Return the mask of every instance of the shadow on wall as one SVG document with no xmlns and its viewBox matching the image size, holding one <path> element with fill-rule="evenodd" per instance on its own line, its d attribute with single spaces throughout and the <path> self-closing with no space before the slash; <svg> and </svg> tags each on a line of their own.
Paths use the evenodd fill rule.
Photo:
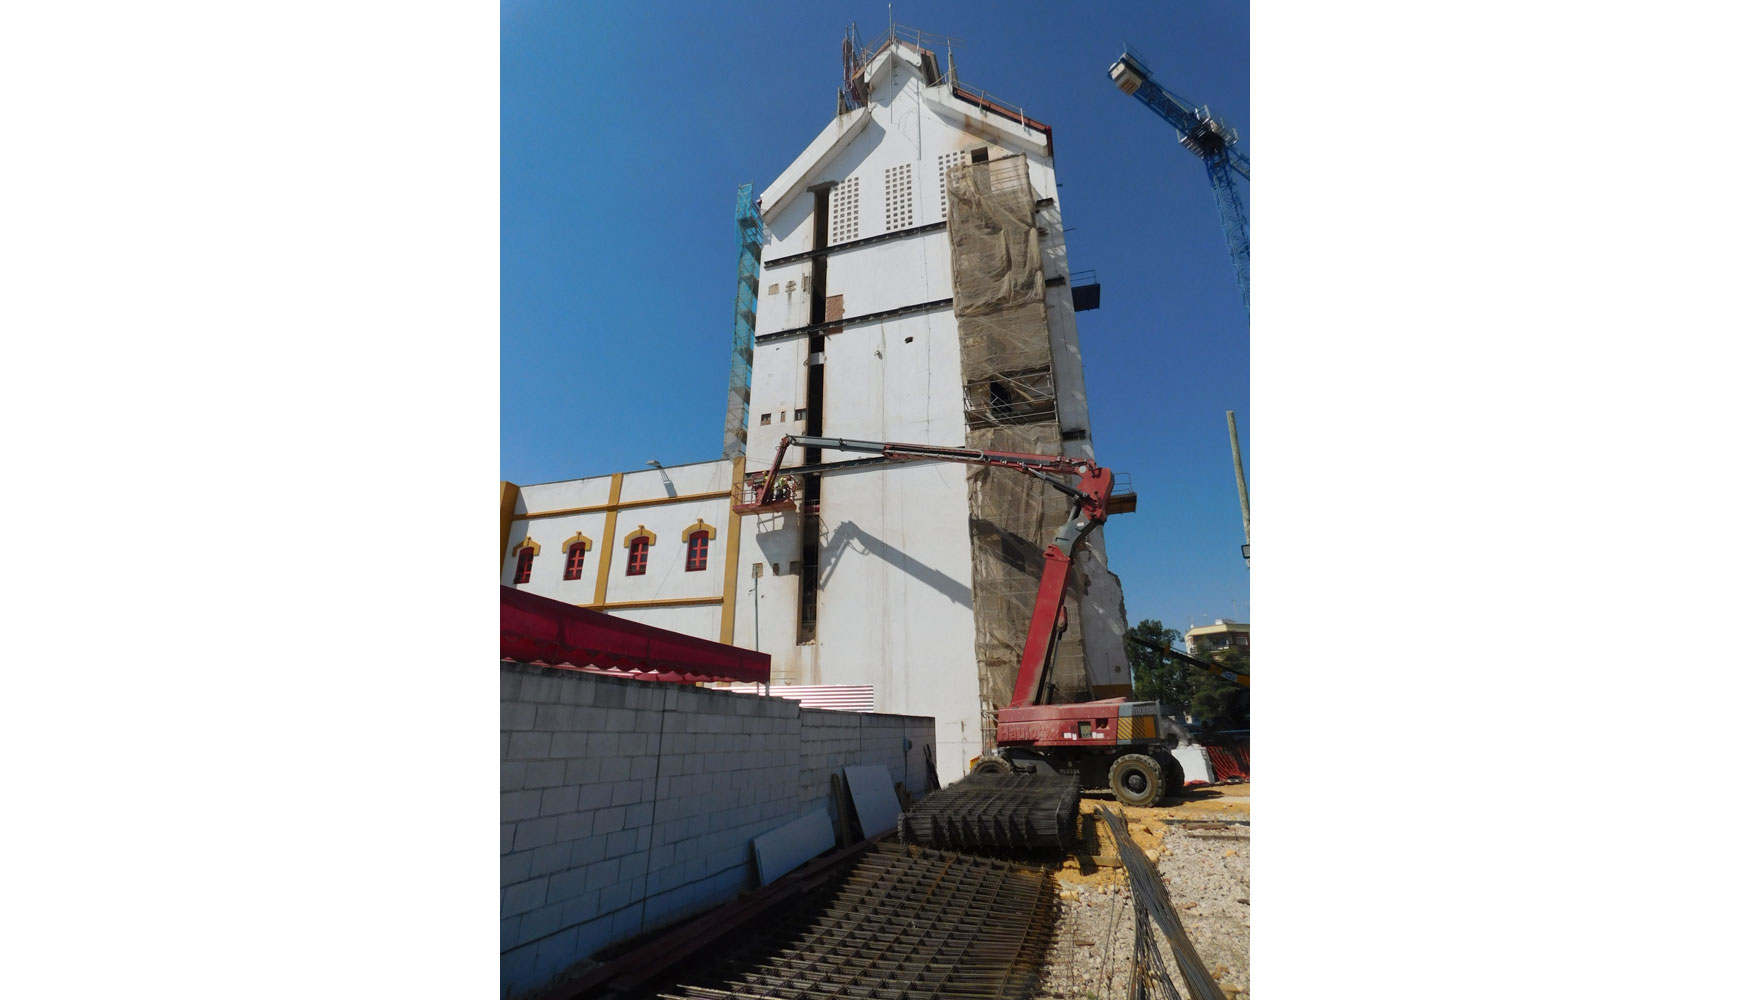
<svg viewBox="0 0 1750 1000">
<path fill-rule="evenodd" d="M 972 605 L 972 594 L 969 586 L 919 561 L 907 553 L 869 534 L 852 521 L 838 523 L 823 548 L 819 584 L 824 588 L 846 551 L 876 556 L 947 597 L 955 603 L 970 609 Z"/>
</svg>

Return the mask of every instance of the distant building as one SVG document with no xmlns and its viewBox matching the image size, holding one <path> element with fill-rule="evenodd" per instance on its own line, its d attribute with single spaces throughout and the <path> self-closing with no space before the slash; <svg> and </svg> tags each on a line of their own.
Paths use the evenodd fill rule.
<svg viewBox="0 0 1750 1000">
<path fill-rule="evenodd" d="M 1249 656 L 1249 623 L 1241 623 L 1226 619 L 1218 619 L 1213 624 L 1189 629 L 1184 635 L 1187 651 L 1190 655 L 1205 658 L 1211 654 L 1225 649 L 1236 648 Z"/>
</svg>

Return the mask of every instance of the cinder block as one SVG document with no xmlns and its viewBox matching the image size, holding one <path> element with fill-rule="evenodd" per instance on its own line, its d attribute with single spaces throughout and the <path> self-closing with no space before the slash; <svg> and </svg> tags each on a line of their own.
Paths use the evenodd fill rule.
<svg viewBox="0 0 1750 1000">
<path fill-rule="evenodd" d="M 598 677 L 591 678 L 597 689 L 594 703 L 598 706 L 612 709 L 625 708 L 629 682 Z"/>
<path fill-rule="evenodd" d="M 563 904 L 562 926 L 570 926 L 591 921 L 601 915 L 599 908 L 599 892 L 587 892 L 581 895 L 565 900 Z"/>
<path fill-rule="evenodd" d="M 554 788 L 549 788 L 539 792 L 540 800 L 539 815 L 552 816 L 575 811 L 578 807 L 578 788 L 574 786 L 563 786 Z"/>
<path fill-rule="evenodd" d="M 620 740 L 626 734 L 601 730 L 591 730 L 588 735 L 588 752 L 590 756 L 607 759 L 620 756 L 618 749 Z"/>
<path fill-rule="evenodd" d="M 627 780 L 630 776 L 630 760 L 622 757 L 613 757 L 602 760 L 600 780 L 606 782 L 615 782 Z"/>
<path fill-rule="evenodd" d="M 646 753 L 648 744 L 651 737 L 645 734 L 635 732 L 618 734 L 618 744 L 616 750 L 617 756 L 636 757 Z"/>
<path fill-rule="evenodd" d="M 565 761 L 565 784 L 586 785 L 599 780 L 600 766 L 600 761 L 595 759 L 574 759 Z"/>
<path fill-rule="evenodd" d="M 603 889 L 619 881 L 621 859 L 611 858 L 592 864 L 588 868 L 573 870 L 586 874 L 585 888 L 590 890 Z"/>
<path fill-rule="evenodd" d="M 573 845 L 567 842 L 559 842 L 529 852 L 530 860 L 529 876 L 548 875 L 570 867 Z M 521 855 L 511 855 L 516 858 Z"/>
<path fill-rule="evenodd" d="M 501 906 L 501 918 L 528 912 L 545 905 L 548 878 L 539 877 L 504 888 Z"/>
<path fill-rule="evenodd" d="M 663 731 L 665 727 L 661 711 L 641 711 L 636 713 L 634 731 L 644 734 L 653 736 Z"/>
<path fill-rule="evenodd" d="M 577 809 L 584 810 L 602 808 L 612 804 L 612 793 L 617 783 L 598 782 L 580 787 L 578 791 Z"/>
<path fill-rule="evenodd" d="M 552 740 L 550 756 L 557 759 L 581 758 L 590 756 L 589 745 L 589 734 L 581 732 L 559 732 L 550 735 Z"/>
<path fill-rule="evenodd" d="M 590 838 L 593 834 L 595 812 L 590 811 L 567 814 L 557 817 L 558 824 L 555 835 L 556 840 L 562 842 L 574 842 L 580 839 Z"/>
<path fill-rule="evenodd" d="M 565 779 L 566 762 L 561 760 L 527 761 L 527 769 L 523 784 L 523 788 L 538 789 L 548 788 L 566 784 Z"/>
<path fill-rule="evenodd" d="M 634 804 L 647 797 L 644 793 L 644 782 L 628 780 L 615 783 L 612 787 L 612 805 L 623 805 Z"/>
<path fill-rule="evenodd" d="M 597 811 L 592 829 L 592 833 L 597 836 L 617 832 L 626 827 L 627 807 L 614 807 Z"/>
<path fill-rule="evenodd" d="M 552 734 L 541 732 L 515 732 L 509 734 L 510 738 L 508 753 L 509 760 L 543 759 L 549 756 Z"/>
<path fill-rule="evenodd" d="M 572 852 L 570 860 L 570 867 L 583 867 L 587 865 L 604 859 L 606 850 L 606 838 L 593 837 L 572 841 Z"/>
<path fill-rule="evenodd" d="M 521 676 L 511 671 L 501 668 L 501 701 L 511 701 L 518 700 L 520 696 Z"/>
<path fill-rule="evenodd" d="M 521 821 L 517 824 L 514 845 L 515 851 L 545 846 L 554 842 L 557 834 L 558 819 L 551 817 Z"/>
<path fill-rule="evenodd" d="M 608 709 L 606 724 L 603 729 L 609 732 L 632 732 L 635 727 L 635 713 L 629 709 Z"/>
<path fill-rule="evenodd" d="M 600 907 L 603 912 L 609 912 L 620 909 L 632 902 L 631 885 L 630 881 L 620 881 L 601 890 L 600 901 Z"/>
<path fill-rule="evenodd" d="M 516 791 L 525 787 L 525 777 L 529 762 L 507 762 L 501 762 L 501 773 L 500 786 L 501 792 Z"/>
<path fill-rule="evenodd" d="M 534 818 L 540 814 L 541 792 L 537 790 L 524 790 L 501 793 L 501 822 L 511 822 Z"/>
<path fill-rule="evenodd" d="M 501 919 L 501 953 L 517 945 L 520 940 L 517 936 L 522 918 L 517 915 Z"/>
<path fill-rule="evenodd" d="M 600 887 L 587 884 L 587 868 L 572 868 L 550 877 L 546 899 L 551 902 L 560 902 L 579 896 L 587 890 Z"/>
<path fill-rule="evenodd" d="M 625 825 L 629 827 L 644 827 L 650 825 L 653 820 L 654 802 L 646 801 L 637 804 L 625 806 Z"/>
<path fill-rule="evenodd" d="M 553 903 L 521 915 L 521 927 L 516 944 L 523 944 L 543 938 L 561 929 L 563 904 Z"/>
<path fill-rule="evenodd" d="M 545 731 L 554 732 L 571 730 L 574 709 L 570 706 L 559 704 L 544 704 L 537 707 L 534 723 L 534 729 Z"/>
<path fill-rule="evenodd" d="M 501 701 L 501 731 L 523 731 L 533 729 L 536 717 L 536 706 L 530 703 L 513 701 Z"/>
<path fill-rule="evenodd" d="M 649 866 L 649 857 L 648 852 L 636 852 L 619 858 L 619 879 L 623 881 L 632 878 L 645 876 Z"/>
<path fill-rule="evenodd" d="M 605 839 L 605 856 L 611 858 L 619 857 L 633 852 L 636 848 L 638 836 L 638 830 L 623 830 L 616 833 L 608 834 Z"/>
<path fill-rule="evenodd" d="M 533 851 L 525 851 L 501 855 L 501 888 L 526 880 L 531 877 Z"/>
<path fill-rule="evenodd" d="M 513 850 L 516 823 L 501 823 L 501 855 L 509 853 Z"/>
</svg>

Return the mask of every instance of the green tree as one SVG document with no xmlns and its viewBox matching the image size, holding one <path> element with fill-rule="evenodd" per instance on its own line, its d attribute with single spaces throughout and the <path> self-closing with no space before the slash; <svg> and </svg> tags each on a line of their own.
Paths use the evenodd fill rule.
<svg viewBox="0 0 1750 1000">
<path fill-rule="evenodd" d="M 1190 714 L 1203 726 L 1213 729 L 1249 729 L 1249 688 L 1207 671 L 1198 670 L 1191 680 L 1193 691 L 1189 700 Z M 1249 653 L 1247 649 L 1235 646 L 1216 650 L 1203 657 L 1232 672 L 1249 674 Z"/>
<path fill-rule="evenodd" d="M 1126 631 L 1126 644 L 1135 696 L 1139 700 L 1157 700 L 1171 713 L 1181 713 L 1189 708 L 1194 690 L 1185 666 L 1167 656 L 1160 648 L 1178 643 L 1182 637 L 1177 630 L 1164 627 L 1159 620 L 1147 619 Z"/>
</svg>

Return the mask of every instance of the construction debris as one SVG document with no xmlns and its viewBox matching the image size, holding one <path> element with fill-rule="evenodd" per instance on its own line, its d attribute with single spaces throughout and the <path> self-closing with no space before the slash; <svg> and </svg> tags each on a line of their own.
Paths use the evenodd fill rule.
<svg viewBox="0 0 1750 1000">
<path fill-rule="evenodd" d="M 980 774 L 973 774 L 926 796 L 900 818 L 900 838 L 908 843 L 991 854 L 1029 854 L 1066 851 L 1077 841 L 1075 826 L 1079 808 L 1079 781 L 1074 775 L 1062 776 L 1049 773 L 1019 774 Z"/>
</svg>

